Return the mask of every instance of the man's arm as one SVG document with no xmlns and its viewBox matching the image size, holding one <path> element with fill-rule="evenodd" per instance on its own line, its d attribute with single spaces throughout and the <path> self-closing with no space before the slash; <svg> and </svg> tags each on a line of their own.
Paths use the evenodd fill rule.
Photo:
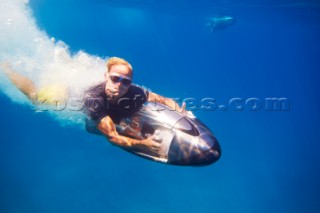
<svg viewBox="0 0 320 213">
<path fill-rule="evenodd" d="M 148 98 L 148 102 L 151 102 L 163 104 L 171 108 L 172 109 L 180 112 L 181 111 L 181 107 L 180 109 L 179 104 L 172 99 L 170 98 L 166 98 L 158 94 L 151 92 L 149 92 Z"/>
<path fill-rule="evenodd" d="M 9 63 L 1 62 L 0 64 L 0 68 L 13 84 L 23 93 L 33 102 L 31 103 L 35 103 L 36 99 L 36 95 L 37 91 L 36 87 L 32 81 L 28 78 L 22 75 L 15 71 Z"/>
<path fill-rule="evenodd" d="M 178 103 L 172 99 L 170 98 L 166 98 L 158 94 L 151 92 L 149 92 L 148 101 L 151 102 L 160 103 L 165 105 L 169 107 L 173 110 L 175 110 L 191 118 L 193 118 L 195 117 L 191 111 L 186 110 L 186 103 L 184 102 L 180 108 Z"/>
<path fill-rule="evenodd" d="M 97 127 L 109 140 L 109 141 L 118 146 L 130 148 L 131 147 L 144 147 L 156 152 L 160 147 L 160 144 L 153 139 L 153 136 L 143 140 L 139 140 L 123 136 L 119 134 L 116 130 L 115 124 L 109 116 L 105 116 L 98 124 Z"/>
</svg>

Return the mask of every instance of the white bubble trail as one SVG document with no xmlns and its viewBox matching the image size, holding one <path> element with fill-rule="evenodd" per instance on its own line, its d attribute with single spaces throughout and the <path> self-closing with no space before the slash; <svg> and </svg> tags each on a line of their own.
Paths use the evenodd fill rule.
<svg viewBox="0 0 320 213">
<path fill-rule="evenodd" d="M 52 84 L 67 85 L 71 91 L 84 91 L 84 89 L 96 82 L 103 80 L 103 75 L 105 71 L 105 58 L 90 55 L 82 51 L 72 54 L 70 52 L 67 45 L 62 41 L 58 41 L 37 26 L 31 10 L 28 5 L 28 0 L 0 0 L 0 63 L 5 62 L 11 64 L 15 70 L 33 81 L 38 88 Z M 3 72 L 0 72 L 0 91 L 6 95 L 14 102 L 25 105 L 31 105 L 30 101 L 4 76 Z M 83 123 L 83 117 L 82 113 L 66 110 L 59 112 L 51 112 L 54 118 L 60 121 L 63 125 Z"/>
</svg>

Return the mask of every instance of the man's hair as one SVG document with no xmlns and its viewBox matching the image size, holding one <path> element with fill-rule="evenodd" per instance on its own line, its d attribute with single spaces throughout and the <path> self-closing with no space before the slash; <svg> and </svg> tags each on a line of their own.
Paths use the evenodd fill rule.
<svg viewBox="0 0 320 213">
<path fill-rule="evenodd" d="M 112 57 L 110 58 L 109 58 L 106 64 L 107 68 L 107 72 L 109 72 L 112 66 L 117 65 L 123 65 L 128 66 L 126 67 L 130 70 L 131 74 L 133 74 L 132 70 L 132 66 L 125 60 L 121 58 L 117 57 Z"/>
</svg>

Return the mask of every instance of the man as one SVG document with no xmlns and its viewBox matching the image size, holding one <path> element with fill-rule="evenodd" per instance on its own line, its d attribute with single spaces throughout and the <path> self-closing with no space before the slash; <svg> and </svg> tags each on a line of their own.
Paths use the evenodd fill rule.
<svg viewBox="0 0 320 213">
<path fill-rule="evenodd" d="M 145 102 L 155 102 L 163 104 L 182 113 L 187 113 L 184 103 L 181 109 L 173 99 L 165 98 L 155 93 L 149 91 L 139 86 L 132 84 L 133 71 L 131 65 L 122 58 L 112 57 L 107 62 L 107 69 L 104 82 L 93 86 L 86 91 L 84 97 L 84 112 L 89 118 L 86 123 L 86 129 L 93 134 L 96 128 L 115 145 L 124 147 L 128 149 L 133 148 L 147 148 L 156 152 L 160 147 L 161 142 L 154 136 L 141 140 L 131 138 L 118 134 L 115 124 L 119 123 L 121 119 L 129 116 L 140 109 Z M 13 84 L 27 96 L 33 103 L 37 103 L 37 95 L 39 93 L 31 80 L 13 71 L 10 65 L 6 64 L 2 64 L 1 67 Z"/>
<path fill-rule="evenodd" d="M 120 135 L 116 130 L 115 123 L 119 123 L 122 118 L 127 117 L 141 108 L 143 103 L 147 101 L 160 103 L 166 105 L 172 109 L 175 109 L 185 113 L 185 106 L 184 104 L 182 110 L 175 101 L 171 99 L 163 97 L 155 93 L 146 90 L 139 86 L 132 84 L 133 71 L 131 65 L 123 59 L 115 57 L 111 57 L 107 62 L 107 70 L 105 74 L 105 81 L 89 89 L 86 93 L 84 100 L 85 113 L 89 116 L 89 118 L 95 122 L 97 129 L 107 137 L 109 141 L 116 145 L 128 148 L 133 147 L 147 147 L 152 150 L 156 151 L 160 146 L 160 142 L 155 135 L 143 140 L 139 140 Z"/>
</svg>

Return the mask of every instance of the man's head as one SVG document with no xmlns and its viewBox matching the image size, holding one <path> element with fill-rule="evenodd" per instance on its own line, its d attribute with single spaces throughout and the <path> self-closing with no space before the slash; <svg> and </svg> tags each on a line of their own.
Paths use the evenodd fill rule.
<svg viewBox="0 0 320 213">
<path fill-rule="evenodd" d="M 107 70 L 105 76 L 106 81 L 106 85 L 105 92 L 108 98 L 115 100 L 116 100 L 123 96 L 128 90 L 131 84 L 133 74 L 131 65 L 125 60 L 121 58 L 115 57 L 111 57 L 107 62 Z"/>
</svg>

